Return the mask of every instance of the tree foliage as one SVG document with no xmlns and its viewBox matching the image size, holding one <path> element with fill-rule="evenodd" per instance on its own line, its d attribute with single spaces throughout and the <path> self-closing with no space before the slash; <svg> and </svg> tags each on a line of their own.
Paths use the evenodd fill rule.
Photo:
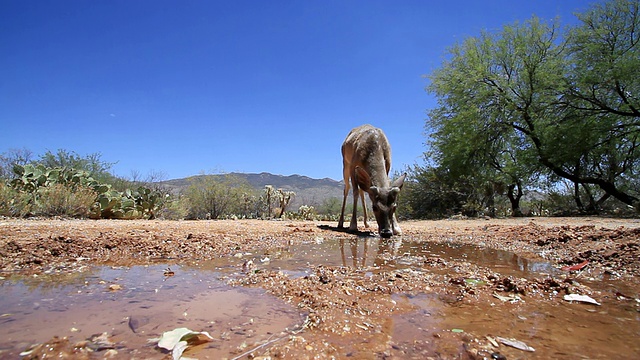
<svg viewBox="0 0 640 360">
<path fill-rule="evenodd" d="M 220 178 L 212 176 L 199 176 L 192 179 L 191 184 L 186 191 L 183 198 L 186 204 L 187 212 L 187 218 L 192 219 L 219 219 L 227 216 L 240 215 L 250 217 L 252 209 L 251 205 L 253 189 L 245 180 L 236 176 L 227 174 Z"/>
<path fill-rule="evenodd" d="M 24 149 L 10 149 L 1 154 L 0 155 L 0 179 L 10 179 L 14 177 L 14 167 L 17 165 L 23 166 L 31 162 L 33 158 L 33 152 L 27 149 L 23 148 Z"/>
<path fill-rule="evenodd" d="M 588 12 L 578 16 L 582 24 L 571 29 L 563 36 L 557 21 L 547 23 L 535 17 L 526 22 L 507 25 L 496 33 L 484 32 L 451 47 L 448 61 L 430 75 L 431 85 L 426 89 L 437 97 L 439 105 L 429 111 L 427 127 L 433 131 L 430 153 L 440 173 L 445 172 L 454 179 L 465 179 L 472 182 L 475 188 L 492 188 L 509 197 L 515 215 L 524 189 L 534 187 L 541 181 L 565 178 L 590 195 L 592 206 L 598 202 L 593 199 L 595 192 L 600 192 L 602 202 L 611 196 L 628 205 L 637 205 L 639 193 L 633 189 L 638 168 L 640 126 L 638 109 L 640 58 L 637 35 L 640 28 L 638 1 L 616 0 L 595 7 Z"/>
<path fill-rule="evenodd" d="M 442 167 L 423 167 L 416 165 L 406 170 L 408 176 L 404 183 L 402 193 L 398 200 L 399 218 L 423 218 L 432 219 L 464 212 L 465 206 L 469 201 L 472 190 L 468 183 L 464 181 L 464 177 L 458 177 L 454 180 L 450 174 Z"/>
<path fill-rule="evenodd" d="M 109 183 L 115 181 L 115 177 L 110 172 L 115 163 L 104 161 L 100 153 L 94 153 L 82 156 L 73 151 L 69 151 L 64 149 L 58 149 L 55 153 L 48 151 L 41 155 L 35 162 L 49 168 L 66 168 L 84 171 L 88 172 L 90 176 L 99 181 Z"/>
</svg>

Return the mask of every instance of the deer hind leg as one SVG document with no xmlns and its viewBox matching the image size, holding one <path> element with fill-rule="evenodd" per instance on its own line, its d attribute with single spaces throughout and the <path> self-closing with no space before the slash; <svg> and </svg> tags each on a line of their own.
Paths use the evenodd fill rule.
<svg viewBox="0 0 640 360">
<path fill-rule="evenodd" d="M 367 211 L 365 199 L 364 195 L 364 191 L 360 190 L 360 196 L 363 209 L 364 223 L 365 228 L 369 228 L 369 226 L 367 216 Z"/>
<path fill-rule="evenodd" d="M 350 183 L 349 181 L 350 177 L 350 173 L 348 170 L 348 164 L 344 162 L 343 167 L 343 172 L 344 186 L 343 199 L 340 218 L 339 219 L 338 228 L 343 228 L 344 226 L 344 216 L 347 198 L 349 193 L 350 187 Z"/>
<path fill-rule="evenodd" d="M 341 214 L 339 219 L 338 228 L 343 228 L 344 226 L 344 216 L 345 208 L 349 190 L 350 189 L 349 182 L 345 181 L 344 193 L 341 211 Z"/>
</svg>

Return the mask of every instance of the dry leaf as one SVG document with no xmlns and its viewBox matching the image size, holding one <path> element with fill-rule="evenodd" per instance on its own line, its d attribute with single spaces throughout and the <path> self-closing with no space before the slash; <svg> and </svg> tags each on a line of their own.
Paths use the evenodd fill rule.
<svg viewBox="0 0 640 360">
<path fill-rule="evenodd" d="M 499 341 L 503 344 L 507 346 L 513 347 L 517 349 L 530 352 L 534 352 L 535 350 L 534 348 L 529 346 L 523 342 L 515 339 L 510 339 L 499 337 L 497 337 L 498 342 Z"/>
<path fill-rule="evenodd" d="M 199 332 L 190 330 L 186 328 L 178 328 L 173 330 L 162 333 L 158 342 L 159 347 L 172 351 L 174 359 L 180 359 L 184 351 L 187 347 L 189 341 L 199 341 L 198 336 L 203 335 L 209 339 L 214 340 L 209 333 L 205 331 Z"/>
<path fill-rule="evenodd" d="M 586 295 L 573 294 L 569 294 L 564 296 L 564 300 L 567 301 L 574 301 L 588 303 L 596 305 L 601 305 L 601 304 L 592 298 Z"/>
<path fill-rule="evenodd" d="M 494 297 L 504 302 L 509 302 L 514 303 L 522 300 L 518 295 L 502 296 L 495 293 L 493 293 L 493 297 Z"/>
</svg>

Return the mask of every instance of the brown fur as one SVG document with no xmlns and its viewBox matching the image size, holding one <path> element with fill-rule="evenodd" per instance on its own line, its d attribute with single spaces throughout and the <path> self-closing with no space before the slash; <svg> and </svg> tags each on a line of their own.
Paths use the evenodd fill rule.
<svg viewBox="0 0 640 360">
<path fill-rule="evenodd" d="M 364 192 L 368 193 L 371 201 L 376 219 L 379 227 L 378 231 L 381 236 L 388 237 L 402 234 L 395 215 L 397 197 L 402 187 L 406 173 L 392 183 L 388 177 L 391 166 L 391 151 L 389 143 L 383 131 L 370 125 L 363 125 L 352 130 L 346 138 L 342 146 L 343 164 L 343 174 L 345 185 L 343 202 L 338 227 L 343 228 L 346 200 L 351 186 L 353 186 L 353 211 L 349 228 L 350 231 L 357 231 L 357 210 L 358 196 L 362 200 L 364 216 L 364 226 L 368 227 L 367 213 L 364 197 Z"/>
</svg>

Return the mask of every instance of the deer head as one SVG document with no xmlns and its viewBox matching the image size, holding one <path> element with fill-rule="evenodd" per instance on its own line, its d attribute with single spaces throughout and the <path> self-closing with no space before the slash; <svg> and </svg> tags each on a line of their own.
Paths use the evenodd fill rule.
<svg viewBox="0 0 640 360">
<path fill-rule="evenodd" d="M 370 174 L 358 165 L 355 169 L 355 178 L 359 188 L 368 193 L 371 201 L 374 214 L 379 227 L 378 231 L 381 237 L 388 238 L 399 232 L 395 228 L 397 225 L 394 217 L 397 206 L 397 199 L 402 187 L 407 174 L 405 173 L 399 178 L 392 182 L 390 186 L 376 186 L 372 184 L 372 180 Z M 378 174 L 384 177 L 386 181 L 381 181 L 377 184 L 384 184 L 389 182 L 386 174 Z"/>
</svg>

